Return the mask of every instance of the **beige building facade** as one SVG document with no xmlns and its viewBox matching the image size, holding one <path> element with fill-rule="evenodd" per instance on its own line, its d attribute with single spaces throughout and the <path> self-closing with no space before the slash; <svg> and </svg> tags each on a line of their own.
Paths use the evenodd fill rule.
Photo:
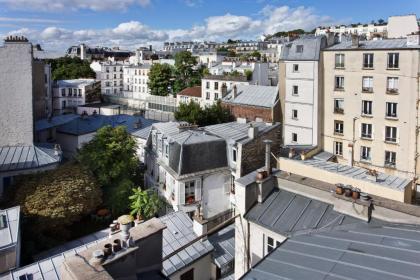
<svg viewBox="0 0 420 280">
<path fill-rule="evenodd" d="M 326 49 L 322 53 L 322 59 L 324 66 L 324 120 L 323 147 L 325 151 L 330 152 L 336 155 L 340 163 L 363 167 L 416 181 L 420 170 L 418 158 L 419 148 L 419 137 L 418 133 L 419 119 L 419 55 L 420 51 L 419 40 L 419 35 L 412 35 L 405 39 L 392 39 L 372 41 L 360 41 L 354 37 L 351 41 L 343 42 Z"/>
</svg>

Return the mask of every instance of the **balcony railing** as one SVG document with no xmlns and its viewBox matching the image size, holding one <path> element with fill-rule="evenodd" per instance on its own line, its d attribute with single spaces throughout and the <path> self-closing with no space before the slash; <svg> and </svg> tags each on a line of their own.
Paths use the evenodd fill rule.
<svg viewBox="0 0 420 280">
<path fill-rule="evenodd" d="M 387 88 L 387 91 L 385 91 L 389 94 L 397 94 L 398 93 L 398 89 L 396 88 Z"/>
<path fill-rule="evenodd" d="M 344 114 L 344 109 L 342 108 L 335 107 L 334 109 L 334 113 L 340 114 Z"/>
<path fill-rule="evenodd" d="M 397 138 L 395 137 L 385 137 L 385 141 L 387 142 L 396 143 L 397 142 Z"/>
<path fill-rule="evenodd" d="M 373 92 L 373 88 L 371 87 L 362 87 L 362 92 L 368 93 L 372 93 Z"/>
</svg>

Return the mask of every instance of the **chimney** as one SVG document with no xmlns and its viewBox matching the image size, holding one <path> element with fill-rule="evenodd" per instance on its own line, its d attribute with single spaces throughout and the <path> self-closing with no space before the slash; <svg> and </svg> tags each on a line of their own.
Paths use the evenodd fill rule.
<svg viewBox="0 0 420 280">
<path fill-rule="evenodd" d="M 255 139 L 258 134 L 258 127 L 254 126 L 251 124 L 248 129 L 248 137 L 251 139 Z"/>
<path fill-rule="evenodd" d="M 352 42 L 351 44 L 352 48 L 358 48 L 359 46 L 359 36 L 354 34 L 353 34 L 351 38 L 351 42 Z"/>
<path fill-rule="evenodd" d="M 419 46 L 420 44 L 420 33 L 418 32 L 414 33 L 412 33 L 408 35 L 407 36 L 407 46 Z"/>
<path fill-rule="evenodd" d="M 202 209 L 201 204 L 198 204 L 194 214 L 193 221 L 193 229 L 194 233 L 198 236 L 201 236 L 207 233 L 208 230 L 207 225 L 208 221 L 204 219 L 203 220 Z M 207 238 L 207 236 L 204 236 L 202 240 L 208 239 Z"/>
<path fill-rule="evenodd" d="M 272 170 L 271 165 L 271 148 L 272 140 L 268 140 L 268 139 L 263 141 L 265 144 L 265 169 L 267 172 L 268 177 L 270 175 L 271 175 Z"/>
<path fill-rule="evenodd" d="M 233 87 L 233 99 L 236 99 L 237 95 L 237 87 L 235 84 Z"/>
<path fill-rule="evenodd" d="M 130 215 L 123 215 L 118 218 L 118 223 L 120 224 L 121 236 L 122 240 L 125 242 L 125 246 L 126 248 L 130 247 L 130 234 L 129 232 L 131 228 L 131 225 L 134 220 L 134 218 Z"/>
</svg>

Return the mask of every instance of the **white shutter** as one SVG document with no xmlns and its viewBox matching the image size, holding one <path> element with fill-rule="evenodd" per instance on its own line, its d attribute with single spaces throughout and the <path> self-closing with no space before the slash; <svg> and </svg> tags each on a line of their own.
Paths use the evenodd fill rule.
<svg viewBox="0 0 420 280">
<path fill-rule="evenodd" d="M 179 182 L 178 186 L 178 196 L 177 195 L 177 194 L 175 194 L 176 198 L 178 197 L 178 202 L 180 203 L 178 204 L 184 205 L 185 203 L 185 183 L 183 182 Z"/>
<path fill-rule="evenodd" d="M 199 179 L 195 181 L 195 200 L 197 201 L 201 201 L 201 180 Z"/>
</svg>

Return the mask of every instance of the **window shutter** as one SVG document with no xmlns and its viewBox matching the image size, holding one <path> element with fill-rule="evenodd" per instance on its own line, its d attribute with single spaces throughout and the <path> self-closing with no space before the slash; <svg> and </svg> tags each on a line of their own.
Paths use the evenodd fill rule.
<svg viewBox="0 0 420 280">
<path fill-rule="evenodd" d="M 195 181 L 195 200 L 197 201 L 201 201 L 201 180 L 199 179 Z"/>
<path fill-rule="evenodd" d="M 183 182 L 179 182 L 178 193 L 178 200 L 179 204 L 184 205 L 185 203 L 185 183 Z M 175 192 L 175 196 L 177 197 L 177 195 Z"/>
</svg>

